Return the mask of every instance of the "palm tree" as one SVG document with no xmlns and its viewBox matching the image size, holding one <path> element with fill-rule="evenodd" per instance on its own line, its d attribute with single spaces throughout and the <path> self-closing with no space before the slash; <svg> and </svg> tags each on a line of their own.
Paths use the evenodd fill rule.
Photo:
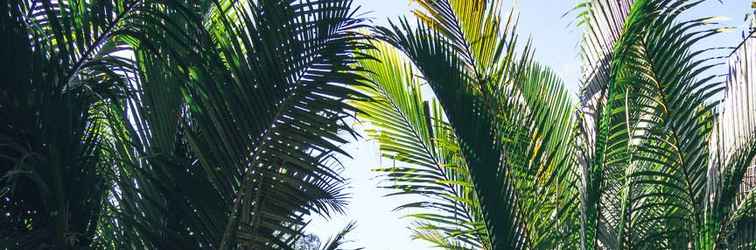
<svg viewBox="0 0 756 250">
<path fill-rule="evenodd" d="M 343 211 L 346 197 L 338 156 L 347 154 L 339 147 L 357 134 L 344 122 L 356 113 L 393 166 L 379 168 L 395 195 L 421 196 L 419 201 L 401 205 L 415 222 L 414 237 L 448 249 L 711 249 L 752 248 L 756 243 L 756 196 L 753 190 L 739 190 L 747 167 L 756 155 L 756 132 L 733 152 L 715 152 L 716 120 L 722 83 L 716 50 L 698 48 L 699 42 L 722 31 L 714 18 L 686 19 L 686 12 L 702 2 L 695 0 L 587 0 L 576 8 L 585 33 L 581 46 L 585 75 L 579 103 L 574 101 L 554 72 L 532 60 L 532 47 L 518 42 L 516 10 L 503 16 L 501 0 L 418 0 L 417 26 L 406 19 L 373 30 L 380 41 L 369 42 L 357 29 L 365 27 L 348 0 L 219 0 L 198 2 L 186 0 L 8 0 L 0 5 L 0 30 L 5 38 L 0 54 L 4 59 L 0 99 L 0 248 L 192 249 L 196 248 L 295 249 L 311 215 L 327 216 Z M 351 223 L 323 248 L 342 249 L 345 235 L 355 227 Z M 423 93 L 426 85 L 433 95 Z"/>
<path fill-rule="evenodd" d="M 389 65 L 361 64 L 376 74 L 368 77 L 375 86 L 362 91 L 375 99 L 362 117 L 372 128 L 368 134 L 380 144 L 385 157 L 401 163 L 401 167 L 382 169 L 398 194 L 419 194 L 430 200 L 402 206 L 422 211 L 409 215 L 420 223 L 418 236 L 446 248 L 535 249 L 572 248 L 591 249 L 685 249 L 715 249 L 753 247 L 756 236 L 752 226 L 756 217 L 753 191 L 737 192 L 745 172 L 756 154 L 756 140 L 753 133 L 744 145 L 720 158 L 711 147 L 722 77 L 716 72 L 720 57 L 715 50 L 698 48 L 699 42 L 722 31 L 715 18 L 684 19 L 685 13 L 702 1 L 672 0 L 620 1 L 589 0 L 577 6 L 579 22 L 586 30 L 581 46 L 585 76 L 579 105 L 574 104 L 555 75 L 530 60 L 529 45 L 517 52 L 515 25 L 510 21 L 501 24 L 499 1 L 419 1 L 421 9 L 415 12 L 419 22 L 414 29 L 406 20 L 377 30 L 378 37 L 402 52 L 412 64 L 403 67 L 404 60 L 388 48 L 380 48 L 375 57 Z M 457 211 L 480 211 L 483 224 L 478 231 L 471 230 L 478 219 Z M 462 177 L 446 173 L 449 159 L 464 158 L 464 164 L 451 164 Z M 418 86 L 427 83 L 436 98 L 421 95 Z M 441 108 L 423 108 L 423 100 L 437 101 Z M 439 157 L 439 149 L 449 151 L 453 157 Z M 448 125 L 451 136 L 438 136 Z M 481 240 L 481 235 L 489 238 L 490 246 Z M 475 199 L 463 198 L 471 193 Z M 432 223 L 440 227 L 422 226 Z M 510 13 L 508 20 L 517 19 Z"/>
<path fill-rule="evenodd" d="M 581 145 L 585 164 L 581 165 L 588 178 L 585 197 L 592 197 L 583 200 L 585 216 L 589 218 L 583 234 L 586 245 L 625 249 L 650 247 L 711 249 L 716 248 L 740 248 L 746 245 L 734 245 L 733 238 L 749 239 L 746 244 L 753 244 L 754 232 L 740 228 L 754 220 L 752 190 L 742 196 L 737 189 L 756 152 L 754 134 L 749 135 L 744 146 L 733 151 L 724 159 L 712 156 L 711 142 L 718 102 L 718 95 L 723 88 L 722 79 L 716 72 L 717 55 L 710 50 L 697 48 L 697 43 L 722 31 L 713 18 L 700 18 L 685 20 L 681 16 L 701 1 L 637 1 L 628 6 L 627 17 L 614 17 L 606 19 L 625 19 L 620 35 L 613 45 L 607 66 L 601 68 L 597 74 L 607 76 L 594 82 L 600 94 L 591 125 L 597 132 L 584 134 L 585 141 L 593 142 Z M 589 13 L 599 13 L 606 4 L 592 4 Z"/>
<path fill-rule="evenodd" d="M 0 168 L 2 174 L 2 217 L 0 225 L 4 248 L 34 247 L 41 248 L 88 245 L 92 242 L 99 216 L 103 213 L 103 201 L 107 197 L 110 181 L 103 173 L 107 171 L 106 152 L 102 145 L 106 138 L 99 130 L 105 123 L 98 111 L 104 104 L 121 98 L 128 93 L 128 76 L 120 73 L 130 71 L 133 64 L 129 59 L 117 55 L 126 48 L 125 39 L 141 40 L 127 32 L 136 26 L 129 24 L 139 20 L 155 17 L 149 14 L 156 7 L 141 2 L 123 1 L 101 1 L 90 3 L 82 1 L 59 2 L 47 1 L 12 1 L 1 3 L 0 25 L 5 43 L 0 52 L 4 57 L 2 70 L 3 82 L 0 88 Z"/>
<path fill-rule="evenodd" d="M 355 110 L 345 100 L 360 97 L 352 88 L 361 69 L 350 66 L 362 57 L 357 51 L 369 47 L 354 30 L 362 26 L 349 0 L 294 1 L 272 0 L 248 1 L 153 1 L 149 0 L 51 1 L 13 0 L 0 4 L 0 29 L 9 42 L 1 50 L 6 59 L 3 69 L 4 82 L 0 87 L 0 170 L 2 174 L 0 235 L 6 248 L 66 248 L 171 249 L 216 248 L 291 249 L 305 227 L 308 215 L 341 212 L 345 203 L 344 180 L 339 174 L 340 164 L 335 156 L 346 154 L 338 146 L 346 141 L 352 130 L 342 121 Z"/>
<path fill-rule="evenodd" d="M 412 62 L 413 66 L 396 66 L 403 63 L 387 49 L 381 49 L 377 57 L 394 66 L 364 66 L 375 72 L 375 91 L 366 91 L 367 95 L 377 97 L 374 111 L 366 108 L 366 118 L 375 128 L 371 136 L 377 140 L 385 154 L 409 166 L 384 169 L 400 194 L 419 194 L 428 197 L 429 201 L 408 204 L 402 207 L 429 208 L 410 216 L 419 219 L 418 237 L 448 248 L 520 249 L 525 248 L 547 249 L 568 246 L 579 239 L 574 228 L 579 224 L 572 216 L 576 210 L 577 190 L 573 182 L 578 178 L 571 167 L 574 103 L 553 72 L 531 61 L 529 45 L 519 52 L 515 27 L 515 13 L 501 20 L 501 1 L 419 1 L 421 9 L 415 12 L 420 20 L 414 29 L 405 18 L 389 28 L 377 28 L 378 37 L 397 48 Z M 427 83 L 433 91 L 440 107 L 428 104 L 423 108 L 418 82 Z M 415 78 L 414 68 L 421 76 Z"/>
</svg>

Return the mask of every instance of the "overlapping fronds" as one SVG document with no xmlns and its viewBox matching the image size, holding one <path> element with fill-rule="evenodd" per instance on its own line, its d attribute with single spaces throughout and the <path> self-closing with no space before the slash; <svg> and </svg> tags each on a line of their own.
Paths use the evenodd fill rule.
<svg viewBox="0 0 756 250">
<path fill-rule="evenodd" d="M 585 221 L 583 245 L 588 249 L 598 244 L 614 249 L 651 248 L 681 248 L 710 249 L 725 243 L 716 236 L 722 232 L 721 219 L 711 218 L 712 213 L 719 213 L 730 208 L 707 209 L 711 198 L 720 195 L 715 189 L 706 187 L 710 182 L 709 168 L 711 160 L 709 148 L 718 94 L 723 88 L 722 79 L 711 71 L 718 63 L 708 50 L 695 47 L 698 42 L 722 31 L 713 18 L 682 20 L 680 16 L 688 10 L 697 6 L 701 1 L 650 1 L 634 1 L 627 17 L 620 37 L 614 45 L 606 85 L 606 101 L 594 116 L 596 124 L 595 140 L 592 157 L 584 157 L 583 173 L 589 178 L 584 188 L 583 203 Z M 727 192 L 726 196 L 734 195 L 738 192 Z"/>
<path fill-rule="evenodd" d="M 499 24 L 500 2 L 419 1 L 422 10 L 414 12 L 420 21 L 414 29 L 404 19 L 388 28 L 378 28 L 378 36 L 403 52 L 415 65 L 392 70 L 412 76 L 415 67 L 434 92 L 453 131 L 470 174 L 470 179 L 480 200 L 482 215 L 494 249 L 545 248 L 568 246 L 590 249 L 604 247 L 612 249 L 637 248 L 713 248 L 733 245 L 735 226 L 724 218 L 739 218 L 751 209 L 749 194 L 738 195 L 744 172 L 753 158 L 751 148 L 743 147 L 721 162 L 710 159 L 710 144 L 718 94 L 722 89 L 721 78 L 713 71 L 718 64 L 716 51 L 696 47 L 698 42 L 722 31 L 714 18 L 679 20 L 686 11 L 697 6 L 701 1 L 590 1 L 580 5 L 579 23 L 587 28 L 582 42 L 585 78 L 580 108 L 576 111 L 558 80 L 550 73 L 530 61 L 528 48 L 518 53 L 513 23 Z M 380 139 L 389 158 L 410 163 L 417 160 L 401 153 L 424 140 L 406 141 L 390 139 L 411 135 L 406 126 L 395 124 L 378 132 L 392 135 Z M 410 172 L 390 177 L 397 182 L 412 181 L 391 187 L 411 190 L 433 190 L 417 184 L 433 183 L 443 177 Z M 401 83 L 412 77 L 375 79 L 380 87 L 382 81 Z M 450 238 L 436 232 L 428 238 L 442 240 Z M 415 96 L 416 89 L 404 89 L 404 95 Z"/>
<path fill-rule="evenodd" d="M 433 91 L 453 130 L 479 200 L 485 224 L 493 249 L 547 248 L 560 246 L 560 237 L 574 240 L 572 226 L 579 225 L 569 218 L 577 193 L 569 180 L 577 177 L 567 167 L 571 161 L 572 107 L 572 102 L 554 74 L 531 62 L 528 46 L 522 51 L 517 52 L 515 25 L 515 14 L 511 14 L 504 23 L 500 21 L 500 3 L 495 1 L 420 1 L 422 10 L 416 12 L 420 21 L 415 29 L 404 19 L 388 28 L 378 28 L 379 37 L 400 50 L 409 58 Z M 535 122 L 546 120 L 555 122 L 550 124 Z"/>
<path fill-rule="evenodd" d="M 200 245 L 222 248 L 262 248 L 289 249 L 305 224 L 305 217 L 313 212 L 324 215 L 342 211 L 345 197 L 342 192 L 344 181 L 337 172 L 341 165 L 333 154 L 346 154 L 338 147 L 347 141 L 340 132 L 350 130 L 342 121 L 353 108 L 342 100 L 357 96 L 348 86 L 356 83 L 355 69 L 348 66 L 356 59 L 354 51 L 365 48 L 360 35 L 351 31 L 360 25 L 351 8 L 351 1 L 280 1 L 234 2 L 228 1 L 211 6 L 197 35 L 200 40 L 214 44 L 197 52 L 198 60 L 189 62 L 181 89 L 187 102 L 167 113 L 157 114 L 158 118 L 180 115 L 181 119 L 171 128 L 183 128 L 178 142 L 190 152 L 181 169 L 188 172 L 171 173 L 172 165 L 162 166 L 168 174 L 167 178 L 179 181 L 172 186 L 148 180 L 163 180 L 159 174 L 146 179 L 172 198 L 179 197 L 183 214 L 177 215 L 179 226 L 188 223 L 187 229 L 171 225 L 185 234 L 207 237 Z M 184 188 L 185 183 L 197 177 L 206 179 L 199 181 L 204 187 Z M 176 211 L 170 201 L 165 211 Z M 149 114 L 138 114 L 133 117 L 145 117 Z M 152 154 L 170 153 L 147 151 Z"/>
<path fill-rule="evenodd" d="M 387 184 L 381 187 L 392 190 L 389 196 L 400 195 L 410 195 L 414 201 L 399 206 L 397 210 L 409 210 L 407 217 L 413 219 L 415 223 L 412 229 L 416 238 L 428 241 L 439 247 L 454 249 L 492 249 L 484 226 L 479 205 L 471 182 L 467 166 L 459 151 L 459 145 L 444 117 L 442 111 L 432 96 L 423 95 L 421 83 L 409 61 L 386 43 L 377 42 L 377 50 L 365 51 L 372 59 L 360 60 L 360 65 L 368 72 L 365 76 L 369 84 L 359 90 L 371 99 L 355 103 L 356 107 L 362 111 L 357 117 L 367 125 L 366 131 L 369 138 L 378 142 L 382 156 L 388 160 L 388 166 L 382 166 L 375 170 L 383 175 Z"/>
<path fill-rule="evenodd" d="M 583 249 L 589 249 L 597 247 L 597 237 L 601 237 L 606 241 L 613 240 L 611 236 L 607 237 L 606 228 L 600 229 L 599 225 L 602 215 L 598 213 L 602 195 L 606 191 L 602 186 L 605 181 L 604 171 L 595 162 L 601 161 L 604 142 L 600 140 L 599 121 L 606 105 L 607 89 L 611 82 L 610 78 L 612 67 L 611 63 L 614 53 L 615 43 L 623 33 L 626 19 L 633 1 L 629 0 L 614 1 L 598 0 L 585 0 L 578 4 L 573 11 L 577 13 L 576 24 L 584 29 L 580 44 L 581 72 L 580 109 L 576 111 L 579 121 L 579 126 L 576 133 L 577 155 L 581 180 L 580 184 L 581 194 L 581 214 L 583 222 L 581 228 L 581 240 L 586 244 Z"/>
<path fill-rule="evenodd" d="M 357 134 L 344 121 L 356 117 L 368 125 L 367 136 L 377 142 L 388 165 L 378 168 L 393 195 L 415 196 L 418 200 L 400 206 L 414 222 L 414 237 L 450 249 L 740 249 L 756 246 L 756 194 L 742 185 L 756 154 L 756 131 L 744 131 L 730 152 L 720 152 L 718 135 L 732 124 L 718 123 L 724 78 L 717 73 L 722 51 L 699 46 L 723 30 L 714 17 L 690 18 L 689 12 L 705 0 L 586 0 L 577 6 L 578 24 L 585 27 L 580 49 L 584 76 L 578 105 L 551 70 L 533 61 L 531 43 L 518 43 L 517 10 L 504 14 L 502 0 L 418 0 L 417 26 L 404 19 L 372 30 L 379 41 L 367 42 L 351 0 L 229 0 L 207 1 L 171 0 L 8 0 L 0 3 L 0 32 L 3 36 L 0 94 L 0 248 L 17 249 L 294 249 L 311 215 L 329 216 L 345 209 L 345 179 L 340 176 L 342 145 Z M 342 249 L 352 223 L 323 248 Z"/>
<path fill-rule="evenodd" d="M 163 17 L 155 14 L 157 9 L 164 8 L 168 4 L 149 1 L 33 1 L 13 0 L 0 3 L 0 29 L 4 42 L 0 49 L 3 59 L 0 88 L 0 184 L 2 200 L 0 208 L 4 215 L 0 220 L 0 236 L 4 248 L 77 248 L 90 245 L 95 235 L 99 216 L 104 212 L 103 202 L 108 192 L 110 181 L 106 174 L 111 154 L 104 145 L 107 123 L 104 113 L 108 104 L 129 94 L 129 79 L 132 75 L 123 73 L 133 71 L 133 60 L 120 54 L 129 48 L 125 40 L 139 41 L 149 36 L 149 32 L 140 25 L 163 26 Z"/>
<path fill-rule="evenodd" d="M 3 68 L 10 81 L 0 87 L 2 120 L 2 131 L 3 211 L 13 211 L 13 217 L 3 216 L 3 238 L 12 237 L 11 248 L 45 246 L 56 248 L 74 247 L 187 249 L 218 248 L 291 249 L 311 213 L 325 215 L 344 210 L 344 184 L 337 155 L 346 155 L 339 146 L 347 141 L 350 130 L 342 120 L 355 111 L 345 100 L 360 96 L 352 87 L 360 76 L 352 64 L 362 57 L 356 51 L 368 48 L 361 35 L 352 31 L 362 25 L 349 0 L 301 1 L 206 1 L 131 1 L 12 1 L 2 4 L 2 28 L 14 44 L 3 49 L 3 55 L 24 60 L 26 65 Z"/>
</svg>

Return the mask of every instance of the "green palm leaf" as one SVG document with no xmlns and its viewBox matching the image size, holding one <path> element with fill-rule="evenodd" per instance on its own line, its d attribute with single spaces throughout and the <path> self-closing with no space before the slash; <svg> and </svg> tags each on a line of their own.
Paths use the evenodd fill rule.
<svg viewBox="0 0 756 250">
<path fill-rule="evenodd" d="M 467 166 L 459 151 L 459 145 L 435 100 L 423 96 L 420 82 L 408 61 L 402 58 L 398 52 L 384 43 L 378 43 L 377 49 L 365 52 L 371 59 L 360 60 L 360 65 L 369 72 L 365 76 L 369 81 L 370 85 L 360 88 L 361 92 L 368 96 L 369 100 L 356 102 L 355 106 L 363 112 L 357 117 L 362 121 L 368 123 L 367 136 L 378 143 L 383 157 L 395 163 L 393 167 L 384 166 L 375 170 L 383 175 L 388 184 L 382 187 L 393 191 L 389 196 L 397 195 L 420 196 L 424 201 L 410 202 L 402 205 L 396 209 L 411 210 L 407 217 L 415 220 L 414 237 L 428 241 L 440 247 L 466 249 L 480 248 L 492 249 L 482 221 L 480 206 L 473 190 Z"/>
<path fill-rule="evenodd" d="M 578 225 L 571 218 L 575 210 L 569 207 L 578 194 L 571 182 L 577 175 L 567 168 L 571 162 L 572 104 L 557 78 L 552 73 L 530 62 L 528 49 L 518 57 L 514 25 L 509 22 L 499 24 L 499 2 L 478 1 L 471 6 L 463 6 L 462 1 L 430 1 L 421 5 L 425 9 L 418 15 L 422 22 L 413 30 L 406 20 L 389 28 L 378 28 L 379 35 L 409 57 L 433 90 L 441 105 L 458 141 L 481 205 L 486 227 L 494 249 L 546 248 L 555 247 L 567 241 L 559 241 L 560 237 L 574 240 L 572 227 Z M 553 126 L 535 121 L 554 120 Z M 544 92 L 556 95 L 543 96 Z M 536 124 L 529 127 L 522 124 Z"/>
</svg>

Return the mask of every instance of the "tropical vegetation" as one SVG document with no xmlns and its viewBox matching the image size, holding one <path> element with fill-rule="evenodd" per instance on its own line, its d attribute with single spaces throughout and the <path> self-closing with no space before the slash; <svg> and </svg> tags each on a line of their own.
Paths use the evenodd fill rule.
<svg viewBox="0 0 756 250">
<path fill-rule="evenodd" d="M 386 26 L 370 26 L 351 0 L 10 0 L 0 3 L 0 30 L 3 37 L 0 94 L 0 249 L 348 249 L 354 222 L 322 245 L 306 231 L 310 218 L 344 213 L 348 201 L 347 180 L 340 171 L 349 166 L 340 160 L 349 155 L 341 146 L 364 137 L 377 143 L 388 165 L 375 167 L 390 194 L 417 198 L 399 207 L 412 222 L 413 237 L 443 249 L 756 249 L 756 193 L 743 187 L 746 171 L 756 157 L 756 131 L 744 136 L 746 143 L 731 152 L 719 152 L 717 136 L 724 128 L 718 121 L 725 78 L 720 66 L 730 50 L 700 46 L 726 30 L 715 17 L 691 17 L 690 12 L 704 0 L 584 0 L 571 12 L 583 33 L 580 47 L 584 76 L 576 99 L 555 72 L 534 59 L 535 47 L 519 37 L 517 8 L 507 9 L 502 0 L 416 0 L 415 16 L 394 19 Z M 355 120 L 366 126 L 363 132 L 351 126 Z"/>
<path fill-rule="evenodd" d="M 2 32 L 7 46 L 2 46 L 4 82 L 0 91 L 0 153 L 2 177 L 2 217 L 0 224 L 3 248 L 56 249 L 100 248 L 113 249 L 184 249 L 201 248 L 290 249 L 298 239 L 311 214 L 327 215 L 344 210 L 344 183 L 335 155 L 346 153 L 338 147 L 354 132 L 342 121 L 353 112 L 344 99 L 359 96 L 350 86 L 357 84 L 356 51 L 369 47 L 356 29 L 362 27 L 362 20 L 354 15 L 350 1 L 125 1 L 36 1 L 16 0 L 2 2 Z"/>
</svg>

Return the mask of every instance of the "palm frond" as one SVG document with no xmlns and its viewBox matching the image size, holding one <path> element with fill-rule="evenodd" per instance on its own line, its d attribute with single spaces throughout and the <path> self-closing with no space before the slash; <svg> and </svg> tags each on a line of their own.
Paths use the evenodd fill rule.
<svg viewBox="0 0 756 250">
<path fill-rule="evenodd" d="M 595 198 L 597 191 L 601 197 L 585 201 L 600 219 L 585 227 L 590 228 L 600 223 L 604 226 L 597 238 L 610 248 L 639 248 L 652 247 L 677 248 L 686 247 L 707 248 L 715 244 L 704 212 L 709 155 L 709 139 L 711 135 L 713 111 L 716 103 L 713 99 L 722 88 L 721 81 L 708 72 L 717 64 L 705 55 L 706 50 L 697 50 L 692 45 L 720 31 L 718 27 L 711 28 L 712 22 L 705 18 L 679 21 L 680 14 L 697 5 L 700 1 L 636 1 L 629 12 L 621 38 L 615 44 L 606 95 L 607 99 L 598 121 L 596 157 L 588 166 L 594 177 L 600 177 L 599 187 L 587 188 Z M 596 241 L 585 242 L 588 246 Z"/>
<path fill-rule="evenodd" d="M 514 191 L 510 180 L 505 180 L 505 169 L 500 166 L 502 153 L 494 125 L 495 118 L 491 102 L 485 102 L 481 92 L 490 87 L 476 81 L 475 77 L 469 75 L 467 69 L 470 68 L 454 49 L 452 44 L 445 39 L 442 34 L 420 23 L 414 31 L 404 19 L 400 26 L 392 25 L 392 29 L 382 28 L 379 32 L 385 40 L 404 52 L 418 68 L 435 93 L 455 132 L 470 170 L 473 182 L 479 191 L 488 190 L 488 192 L 478 193 L 487 227 L 494 248 L 502 248 L 517 249 L 523 247 L 527 242 L 524 229 L 515 207 L 511 202 L 514 198 Z"/>
<path fill-rule="evenodd" d="M 454 6 L 462 4 L 455 1 L 434 1 L 424 5 L 425 11 L 418 17 L 423 21 L 413 30 L 405 19 L 398 25 L 392 24 L 390 28 L 378 28 L 378 35 L 409 57 L 433 90 L 438 99 L 459 143 L 482 208 L 483 218 L 494 249 L 516 249 L 532 247 L 552 247 L 560 244 L 558 237 L 572 234 L 567 222 L 574 210 L 567 208 L 577 191 L 555 192 L 560 189 L 574 189 L 567 180 L 576 177 L 564 166 L 569 166 L 571 146 L 565 144 L 562 148 L 557 144 L 561 139 L 570 138 L 573 121 L 569 96 L 553 73 L 531 63 L 528 45 L 522 53 L 517 53 L 516 36 L 514 21 L 498 25 L 498 2 L 482 2 L 468 10 L 455 10 Z M 491 41 L 485 43 L 479 53 L 492 56 L 485 66 L 479 66 L 481 60 L 463 49 L 479 42 L 464 40 L 475 34 L 476 27 L 496 27 L 500 30 L 486 32 L 484 36 Z M 525 128 L 521 125 L 552 118 L 555 122 L 554 127 L 539 125 Z M 554 216 L 544 217 L 545 210 L 552 211 Z M 552 96 L 542 96 L 544 92 L 557 94 Z M 515 19 L 512 13 L 509 20 Z"/>
<path fill-rule="evenodd" d="M 576 142 L 578 148 L 577 155 L 580 168 L 581 210 L 582 218 L 581 235 L 582 249 L 591 249 L 596 247 L 600 236 L 604 242 L 612 241 L 614 237 L 606 229 L 599 226 L 602 215 L 598 213 L 602 197 L 602 193 L 606 191 L 602 186 L 604 177 L 602 169 L 592 166 L 597 166 L 596 162 L 602 161 L 606 137 L 599 131 L 600 121 L 606 105 L 607 89 L 611 82 L 612 60 L 616 41 L 622 36 L 626 18 L 634 1 L 624 1 L 585 0 L 580 2 L 572 11 L 576 12 L 576 24 L 584 28 L 583 35 L 580 42 L 581 67 L 582 72 L 580 98 L 581 107 L 578 111 L 579 124 Z"/>
<path fill-rule="evenodd" d="M 13 219 L 3 220 L 2 236 L 17 239 L 11 247 L 75 247 L 189 249 L 194 248 L 261 248 L 288 249 L 305 224 L 303 217 L 311 213 L 327 215 L 344 209 L 343 179 L 338 173 L 341 166 L 336 156 L 346 154 L 338 146 L 346 142 L 351 131 L 342 120 L 355 111 L 345 100 L 360 96 L 352 88 L 359 76 L 351 64 L 362 57 L 355 52 L 368 48 L 361 35 L 352 31 L 362 26 L 349 0 L 301 1 L 219 1 L 196 3 L 189 1 L 11 1 L 2 3 L 2 28 L 15 45 L 2 48 L 2 54 L 25 59 L 27 69 L 5 67 L 12 83 L 0 87 L 0 112 L 5 118 L 0 131 L 3 181 L 3 211 L 14 211 Z"/>
<path fill-rule="evenodd" d="M 173 171 L 174 166 L 165 166 L 162 160 L 149 164 L 161 165 L 167 175 L 163 177 L 161 171 L 142 179 L 157 186 L 160 200 L 179 197 L 181 216 L 168 228 L 181 229 L 181 225 L 187 226 L 182 238 L 201 240 L 190 244 L 226 249 L 239 247 L 289 249 L 305 224 L 304 216 L 314 213 L 325 215 L 342 211 L 344 204 L 344 179 L 338 175 L 340 164 L 333 154 L 345 154 L 339 146 L 347 141 L 341 133 L 351 131 L 342 120 L 354 109 L 342 99 L 358 96 L 350 87 L 358 76 L 350 64 L 360 57 L 353 57 L 356 50 L 365 48 L 360 35 L 351 31 L 359 27 L 360 19 L 354 17 L 350 1 L 287 2 L 280 1 L 240 2 L 227 1 L 211 6 L 197 31 L 187 30 L 197 37 L 196 43 L 211 42 L 213 46 L 194 51 L 182 71 L 185 81 L 178 86 L 186 103 L 164 113 L 141 113 L 132 117 L 161 117 L 179 115 L 178 124 L 168 124 L 166 133 L 181 127 L 179 141 L 168 140 L 168 144 L 180 144 L 188 154 L 178 156 L 161 148 L 151 154 L 184 157 L 178 170 L 190 170 L 185 173 Z M 158 131 L 164 126 L 150 121 L 144 127 Z M 207 178 L 198 182 L 201 186 L 183 187 L 196 178 Z M 155 182 L 164 178 L 177 181 L 167 184 Z M 170 211 L 172 204 L 168 207 L 158 206 L 160 210 Z M 154 88 L 156 98 L 162 94 Z M 213 199 L 215 204 L 204 204 Z M 151 68 L 143 68 L 148 74 Z"/>
<path fill-rule="evenodd" d="M 415 219 L 414 237 L 427 240 L 441 247 L 451 244 L 461 247 L 492 249 L 482 222 L 480 206 L 474 193 L 467 166 L 459 151 L 459 145 L 444 117 L 443 112 L 433 99 L 422 94 L 421 83 L 408 61 L 386 43 L 378 43 L 375 50 L 365 52 L 371 59 L 360 60 L 360 65 L 369 72 L 364 76 L 370 83 L 359 90 L 371 99 L 355 103 L 355 107 L 362 111 L 358 118 L 369 125 L 366 131 L 369 137 L 378 143 L 383 157 L 393 162 L 391 166 L 382 166 L 374 171 L 382 173 L 388 184 L 382 187 L 393 191 L 389 196 L 399 195 L 422 196 L 422 201 L 410 202 L 402 205 L 396 209 L 411 211 L 406 217 Z"/>
<path fill-rule="evenodd" d="M 326 242 L 321 249 L 324 250 L 345 250 L 344 245 L 350 242 L 346 240 L 347 235 L 354 230 L 356 226 L 356 222 L 351 222 L 346 226 L 338 233 L 331 239 Z M 353 248 L 352 250 L 360 250 L 364 248 Z"/>
</svg>

